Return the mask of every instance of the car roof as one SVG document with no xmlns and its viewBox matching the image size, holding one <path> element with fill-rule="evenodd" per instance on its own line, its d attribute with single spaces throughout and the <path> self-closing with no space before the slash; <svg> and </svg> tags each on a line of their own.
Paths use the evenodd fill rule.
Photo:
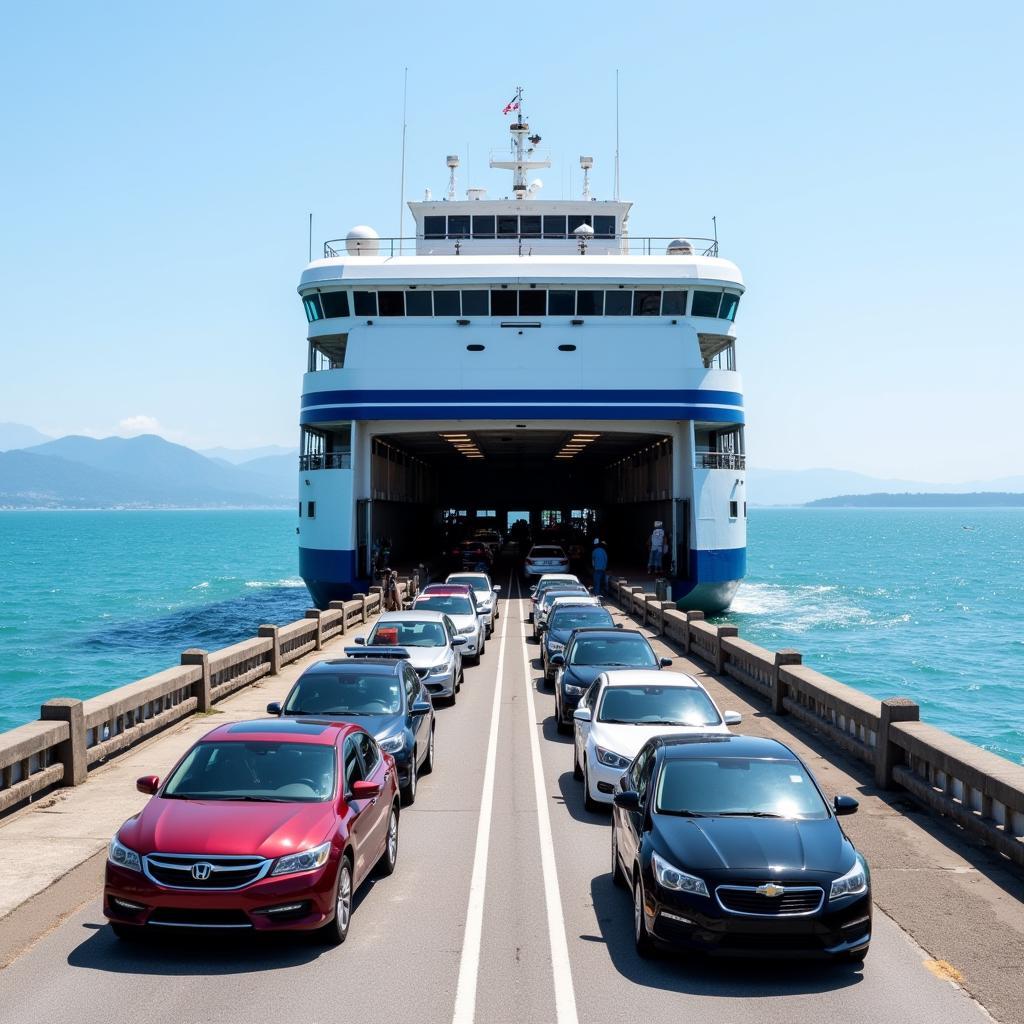
<svg viewBox="0 0 1024 1024">
<path fill-rule="evenodd" d="M 367 657 L 321 660 L 306 668 L 300 675 L 299 679 L 309 675 L 336 674 L 348 672 L 358 673 L 362 675 L 372 674 L 385 675 L 392 675 L 398 672 L 403 659 Z"/>
<path fill-rule="evenodd" d="M 427 621 L 442 622 L 445 617 L 444 613 L 428 609 L 409 611 L 395 611 L 382 613 L 378 619 L 376 625 L 389 622 L 423 622 Z"/>
<path fill-rule="evenodd" d="M 205 735 L 201 741 L 234 742 L 271 741 L 294 742 L 315 745 L 335 745 L 349 732 L 362 731 L 362 727 L 354 723 L 301 718 L 276 717 L 248 721 L 225 723 Z"/>
<path fill-rule="evenodd" d="M 446 585 L 462 585 L 460 584 L 453 584 L 449 582 L 455 577 L 462 579 L 471 578 L 489 582 L 489 576 L 487 573 L 466 571 L 449 574 L 446 581 Z"/>
<path fill-rule="evenodd" d="M 542 575 L 538 580 L 538 587 L 541 583 L 548 582 L 559 582 L 572 581 L 579 582 L 578 578 L 575 574 L 555 573 L 547 573 Z"/>
<path fill-rule="evenodd" d="M 443 595 L 458 594 L 466 595 L 472 592 L 472 588 L 466 583 L 445 583 L 429 584 L 421 590 L 420 594 L 439 594 Z"/>
<path fill-rule="evenodd" d="M 622 629 L 614 627 L 581 627 L 573 631 L 573 639 L 586 637 L 609 638 L 619 638 L 625 636 L 637 636 L 644 640 L 648 639 L 638 630 Z"/>
<path fill-rule="evenodd" d="M 666 758 L 675 759 L 696 758 L 708 756 L 792 760 L 799 760 L 794 751 L 775 739 L 737 734 L 706 734 L 702 736 L 660 736 L 657 741 L 662 748 Z"/>
<path fill-rule="evenodd" d="M 640 685 L 645 686 L 656 686 L 660 688 L 674 686 L 691 689 L 695 688 L 704 689 L 701 683 L 693 677 L 685 673 L 677 672 L 661 672 L 652 677 L 650 670 L 638 669 L 609 669 L 603 673 L 606 678 L 608 687 Z"/>
</svg>

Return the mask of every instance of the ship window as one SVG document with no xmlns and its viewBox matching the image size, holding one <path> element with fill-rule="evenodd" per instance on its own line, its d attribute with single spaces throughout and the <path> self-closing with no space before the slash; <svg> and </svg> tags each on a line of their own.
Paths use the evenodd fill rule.
<svg viewBox="0 0 1024 1024">
<path fill-rule="evenodd" d="M 349 305 L 347 292 L 341 291 L 334 292 L 323 292 L 320 297 L 325 318 L 345 317 L 349 317 Z"/>
<path fill-rule="evenodd" d="M 693 296 L 691 316 L 717 317 L 721 298 L 721 292 L 714 292 L 695 290 Z"/>
<path fill-rule="evenodd" d="M 460 296 L 458 291 L 433 291 L 434 307 L 434 316 L 460 316 Z"/>
<path fill-rule="evenodd" d="M 406 314 L 409 316 L 428 316 L 432 315 L 432 308 L 431 293 L 428 291 L 418 291 L 408 291 L 405 295 Z"/>
<path fill-rule="evenodd" d="M 316 517 L 316 501 L 308 501 L 307 504 L 307 518 L 312 519 Z"/>
<path fill-rule="evenodd" d="M 577 291 L 577 315 L 602 315 L 604 307 L 604 292 L 600 291 L 584 290 Z"/>
<path fill-rule="evenodd" d="M 729 501 L 729 517 L 733 519 L 738 517 L 738 501 Z"/>
<path fill-rule="evenodd" d="M 466 290 L 462 292 L 462 311 L 464 316 L 489 316 L 489 291 L 481 290 Z"/>
<path fill-rule="evenodd" d="M 424 239 L 441 239 L 445 238 L 446 232 L 446 216 L 426 216 L 424 219 Z"/>
<path fill-rule="evenodd" d="M 520 219 L 520 235 L 524 238 L 537 238 L 541 237 L 541 216 L 523 215 Z"/>
<path fill-rule="evenodd" d="M 319 294 L 314 294 L 303 297 L 303 303 L 308 322 L 313 322 L 323 318 L 323 313 Z"/>
<path fill-rule="evenodd" d="M 592 219 L 590 215 L 568 215 L 568 232 L 571 236 L 580 225 L 591 225 Z"/>
<path fill-rule="evenodd" d="M 400 291 L 379 291 L 378 295 L 379 315 L 383 317 L 399 317 L 405 315 L 404 296 L 404 292 Z"/>
<path fill-rule="evenodd" d="M 495 238 L 495 217 L 492 215 L 472 215 L 472 233 L 474 238 Z"/>
<path fill-rule="evenodd" d="M 377 296 L 375 292 L 361 291 L 353 292 L 355 316 L 377 316 Z"/>
<path fill-rule="evenodd" d="M 630 315 L 632 300 L 631 292 L 624 290 L 608 290 L 605 294 L 605 315 L 612 316 L 625 316 Z"/>
<path fill-rule="evenodd" d="M 507 290 L 493 290 L 490 292 L 491 306 L 491 315 L 496 316 L 513 316 L 517 315 L 517 301 L 515 292 Z"/>
<path fill-rule="evenodd" d="M 677 315 L 681 316 L 686 315 L 687 291 L 683 290 L 667 290 L 662 293 L 662 315 Z"/>
<path fill-rule="evenodd" d="M 638 290 L 633 293 L 633 314 L 637 316 L 655 316 L 660 314 L 661 295 L 660 291 Z"/>
<path fill-rule="evenodd" d="M 543 236 L 546 238 L 565 238 L 567 231 L 567 218 L 563 215 L 545 215 L 543 218 Z"/>
<path fill-rule="evenodd" d="M 575 293 L 570 290 L 551 290 L 548 294 L 548 309 L 549 315 L 569 316 L 573 316 L 575 311 Z"/>
<path fill-rule="evenodd" d="M 609 238 L 615 237 L 615 217 L 606 215 L 598 215 L 594 217 L 594 237 Z"/>
<path fill-rule="evenodd" d="M 540 315 L 542 316 L 546 314 L 546 291 L 542 289 L 535 290 L 524 290 L 519 292 L 519 315 Z"/>
<path fill-rule="evenodd" d="M 448 218 L 448 238 L 466 238 L 470 237 L 470 217 L 467 215 L 450 215 Z"/>
<path fill-rule="evenodd" d="M 725 293 L 722 297 L 720 312 L 719 317 L 733 322 L 735 318 L 739 300 L 739 296 L 731 293 Z"/>
<path fill-rule="evenodd" d="M 518 216 L 497 216 L 497 231 L 498 237 L 515 237 L 518 232 Z"/>
</svg>

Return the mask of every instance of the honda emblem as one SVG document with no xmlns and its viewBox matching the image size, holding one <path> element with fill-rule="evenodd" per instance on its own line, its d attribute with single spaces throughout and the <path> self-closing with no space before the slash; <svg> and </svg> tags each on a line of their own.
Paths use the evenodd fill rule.
<svg viewBox="0 0 1024 1024">
<path fill-rule="evenodd" d="M 209 879 L 214 866 L 206 862 L 200 862 L 193 865 L 191 869 L 192 878 L 198 881 L 204 881 Z"/>
</svg>

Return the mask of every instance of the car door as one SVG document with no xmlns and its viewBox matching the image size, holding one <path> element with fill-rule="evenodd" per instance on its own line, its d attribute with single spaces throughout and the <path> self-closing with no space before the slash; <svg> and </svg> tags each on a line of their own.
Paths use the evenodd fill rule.
<svg viewBox="0 0 1024 1024">
<path fill-rule="evenodd" d="M 375 822 L 373 801 L 367 800 L 353 800 L 352 795 L 352 784 L 365 778 L 363 762 L 356 741 L 357 734 L 353 734 L 345 738 L 343 753 L 344 777 L 344 796 L 352 815 L 349 825 L 349 834 L 353 855 L 354 884 L 358 885 L 374 862 L 368 859 L 373 838 L 373 827 Z"/>
<path fill-rule="evenodd" d="M 446 614 L 444 617 L 444 627 L 449 648 L 454 652 L 454 680 L 457 681 L 461 671 L 462 658 L 461 649 L 453 646 L 454 639 L 457 635 L 457 630 L 451 619 Z"/>
<path fill-rule="evenodd" d="M 386 840 L 387 824 L 391 808 L 390 791 L 390 774 L 392 769 L 382 754 L 375 740 L 368 734 L 364 732 L 355 734 L 355 742 L 363 765 L 363 778 L 377 784 L 381 791 L 379 796 L 368 801 L 368 825 L 366 833 L 367 845 L 367 871 L 373 866 L 383 851 Z"/>
<path fill-rule="evenodd" d="M 583 767 L 586 754 L 586 746 L 592 722 L 582 721 L 574 719 L 574 741 L 576 745 L 576 754 L 579 765 Z M 591 716 L 595 714 L 601 687 L 605 677 L 600 675 L 581 698 L 577 708 L 586 708 L 590 710 Z"/>
<path fill-rule="evenodd" d="M 641 839 L 643 812 L 638 813 L 614 806 L 613 812 L 616 816 L 617 834 L 616 839 L 622 861 L 630 871 L 638 851 Z M 653 748 L 648 744 L 641 748 L 625 776 L 624 782 L 626 790 L 633 790 L 639 794 L 646 791 L 649 778 L 648 769 L 653 766 Z M 641 796 L 641 808 L 645 804 Z"/>
<path fill-rule="evenodd" d="M 428 733 L 424 729 L 424 725 L 429 721 L 429 716 L 424 715 L 416 716 L 412 714 L 412 706 L 419 701 L 421 684 L 414 670 L 407 664 L 403 669 L 405 712 L 407 726 L 411 728 L 414 734 L 416 748 L 418 752 L 418 765 L 426 755 Z"/>
</svg>

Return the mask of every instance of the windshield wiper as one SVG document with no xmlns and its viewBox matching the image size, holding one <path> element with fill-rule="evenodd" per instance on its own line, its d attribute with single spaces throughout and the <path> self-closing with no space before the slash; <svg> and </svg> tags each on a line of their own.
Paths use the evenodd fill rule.
<svg viewBox="0 0 1024 1024">
<path fill-rule="evenodd" d="M 759 811 L 725 811 L 723 812 L 717 812 L 716 816 L 738 816 L 762 818 L 783 818 L 787 816 L 775 812 Z"/>
<path fill-rule="evenodd" d="M 231 801 L 236 802 L 240 801 L 261 802 L 293 802 L 290 798 L 273 797 L 271 796 L 259 797 L 248 795 L 242 795 L 207 793 L 195 793 L 188 792 L 184 793 L 165 794 L 166 799 L 187 799 L 217 801 Z"/>
<path fill-rule="evenodd" d="M 705 817 L 710 816 L 704 812 L 697 812 L 685 809 L 676 809 L 672 810 L 668 809 L 660 808 L 659 813 L 675 816 L 690 817 Z"/>
</svg>

